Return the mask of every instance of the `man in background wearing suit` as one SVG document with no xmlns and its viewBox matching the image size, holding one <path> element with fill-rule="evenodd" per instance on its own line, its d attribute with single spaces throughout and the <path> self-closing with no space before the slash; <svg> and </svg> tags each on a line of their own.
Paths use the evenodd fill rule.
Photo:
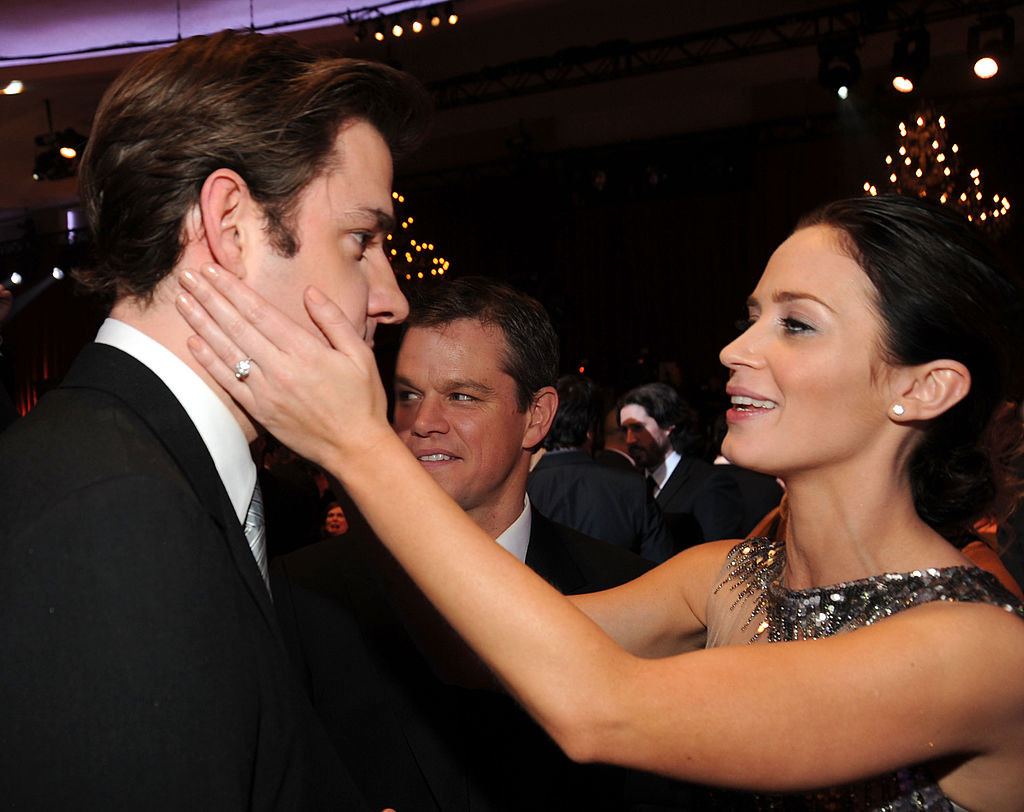
<svg viewBox="0 0 1024 812">
<path fill-rule="evenodd" d="M 533 467 L 527 482 L 527 490 L 532 503 L 546 516 L 590 536 L 626 548 L 656 563 L 661 563 L 673 554 L 673 544 L 657 506 L 649 494 L 642 477 L 637 470 L 623 471 L 601 466 L 591 456 L 589 452 L 601 412 L 601 403 L 593 381 L 579 373 L 561 376 L 557 381 L 558 407 L 551 429 L 543 442 L 545 451 Z"/>
<path fill-rule="evenodd" d="M 287 582 L 275 587 L 276 605 L 298 661 L 304 669 L 314 704 L 343 758 L 372 806 L 402 810 L 458 812 L 620 809 L 621 770 L 572 764 L 510 698 L 493 690 L 490 677 L 390 559 L 376 538 L 350 538 L 350 534 L 296 551 L 277 562 Z M 525 491 L 531 455 L 547 433 L 556 409 L 557 338 L 540 303 L 502 284 L 484 278 L 444 279 L 415 297 L 395 368 L 394 429 L 450 496 L 492 537 L 564 593 L 580 593 L 612 587 L 644 573 L 651 565 L 626 550 L 591 539 L 552 522 L 531 507 Z"/>
<path fill-rule="evenodd" d="M 113 301 L 110 316 L 59 387 L 0 437 L 0 631 L 5 659 L 0 674 L 0 796 L 9 807 L 40 809 L 252 810 L 367 809 L 326 737 L 292 668 L 268 590 L 255 466 L 248 450 L 258 429 L 194 359 L 188 344 L 192 331 L 176 310 L 196 307 L 178 288 L 182 273 L 235 273 L 314 332 L 301 298 L 311 283 L 335 299 L 369 342 L 377 323 L 401 320 L 408 310 L 382 246 L 392 220 L 392 155 L 419 138 L 426 102 L 418 83 L 391 68 L 343 59 L 322 59 L 286 37 L 227 33 L 193 38 L 141 58 L 108 89 L 96 116 L 80 173 L 98 261 L 80 281 Z M 239 349 L 238 379 L 259 374 L 259 362 Z"/>
<path fill-rule="evenodd" d="M 649 478 L 656 501 L 676 542 L 677 550 L 705 541 L 740 537 L 743 512 L 742 498 L 736 482 L 726 471 L 718 469 L 691 453 L 691 447 L 697 439 L 687 405 L 674 388 L 664 383 L 650 383 L 632 389 L 619 400 L 620 423 L 626 431 L 630 455 Z"/>
</svg>

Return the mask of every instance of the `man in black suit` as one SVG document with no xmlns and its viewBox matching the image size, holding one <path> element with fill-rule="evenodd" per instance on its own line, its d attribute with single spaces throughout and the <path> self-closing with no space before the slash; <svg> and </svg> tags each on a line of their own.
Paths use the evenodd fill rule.
<svg viewBox="0 0 1024 812">
<path fill-rule="evenodd" d="M 287 582 L 274 589 L 282 622 L 306 677 L 314 703 L 338 749 L 371 804 L 403 810 L 459 812 L 618 809 L 622 771 L 571 763 L 514 702 L 494 689 L 491 678 L 398 569 L 376 539 L 347 536 L 295 551 L 277 562 Z M 546 435 L 556 408 L 557 339 L 546 313 L 536 301 L 498 282 L 466 276 L 431 287 L 414 302 L 395 368 L 395 429 L 428 471 L 485 531 L 564 593 L 579 593 L 613 587 L 643 573 L 652 565 L 625 550 L 586 537 L 546 519 L 526 498 L 526 481 L 532 452 Z"/>
<path fill-rule="evenodd" d="M 626 431 L 630 455 L 644 471 L 667 524 L 674 536 L 678 550 L 701 542 L 742 536 L 743 503 L 737 484 L 728 473 L 702 460 L 691 451 L 698 438 L 688 406 L 675 389 L 664 383 L 650 383 L 632 389 L 621 398 L 619 405 L 620 423 Z"/>
<path fill-rule="evenodd" d="M 658 508 L 650 496 L 639 471 L 621 471 L 599 465 L 589 454 L 601 408 L 593 381 L 580 374 L 563 375 L 557 380 L 558 407 L 551 429 L 543 441 L 544 452 L 528 477 L 527 490 L 532 503 L 546 516 L 595 538 L 623 547 L 657 563 L 667 560 L 673 554 L 673 545 Z"/>
<path fill-rule="evenodd" d="M 422 91 L 410 78 L 386 67 L 347 60 L 323 60 L 288 38 L 227 33 L 191 39 L 141 58 L 111 86 L 99 108 L 83 162 L 81 185 L 96 245 L 97 263 L 80 281 L 112 299 L 111 315 L 60 386 L 0 438 L 0 569 L 4 574 L 0 620 L 5 665 L 0 670 L 0 797 L 11 807 L 39 809 L 367 809 L 326 737 L 292 668 L 268 590 L 255 468 L 248 447 L 258 428 L 208 375 L 189 350 L 191 330 L 176 310 L 196 306 L 179 292 L 180 274 L 216 265 L 240 276 L 314 331 L 302 304 L 302 290 L 314 283 L 334 298 L 370 341 L 376 323 L 401 320 L 407 309 L 382 246 L 390 222 L 392 154 L 421 129 Z M 239 350 L 238 379 L 259 374 L 259 362 Z"/>
<path fill-rule="evenodd" d="M 628 453 L 628 445 L 626 441 L 626 434 L 619 423 L 617 403 L 605 412 L 602 424 L 601 439 L 593 456 L 596 462 L 602 466 L 634 473 L 638 473 L 639 469 Z"/>
</svg>

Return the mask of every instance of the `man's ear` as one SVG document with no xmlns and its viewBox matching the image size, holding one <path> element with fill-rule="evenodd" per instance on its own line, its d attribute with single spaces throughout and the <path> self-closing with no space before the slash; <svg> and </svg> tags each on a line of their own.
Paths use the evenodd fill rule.
<svg viewBox="0 0 1024 812">
<path fill-rule="evenodd" d="M 523 447 L 529 449 L 534 448 L 540 444 L 549 431 L 558 407 L 558 397 L 557 390 L 551 386 L 546 386 L 536 392 L 530 405 L 527 410 L 527 423 L 523 441 Z"/>
<path fill-rule="evenodd" d="M 244 267 L 247 251 L 251 250 L 254 230 L 259 228 L 259 218 L 253 218 L 256 207 L 245 182 L 239 174 L 230 169 L 222 168 L 216 170 L 208 176 L 202 187 L 199 210 L 202 231 L 198 236 L 205 241 L 215 262 L 240 276 L 244 276 Z"/>
<path fill-rule="evenodd" d="M 949 359 L 941 359 L 908 368 L 901 377 L 898 395 L 890 406 L 890 418 L 897 422 L 906 422 L 932 419 L 948 411 L 968 394 L 971 384 L 970 372 L 962 363 Z"/>
</svg>

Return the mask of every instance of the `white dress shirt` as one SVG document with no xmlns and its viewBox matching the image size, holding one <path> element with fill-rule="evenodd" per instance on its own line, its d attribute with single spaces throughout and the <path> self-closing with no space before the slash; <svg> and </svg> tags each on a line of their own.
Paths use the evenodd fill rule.
<svg viewBox="0 0 1024 812">
<path fill-rule="evenodd" d="M 532 517 L 528 495 L 524 500 L 524 509 L 520 515 L 496 540 L 500 545 L 518 558 L 521 562 L 525 563 L 532 526 Z"/>
<path fill-rule="evenodd" d="M 663 487 L 674 471 L 681 459 L 681 455 L 673 449 L 665 458 L 663 462 L 654 469 L 650 471 L 648 475 L 654 479 L 655 485 L 653 493 L 655 497 L 659 494 Z"/>
<path fill-rule="evenodd" d="M 116 347 L 135 358 L 155 373 L 169 389 L 182 406 L 195 426 L 210 454 L 240 523 L 244 522 L 256 481 L 256 470 L 243 430 L 227 407 L 198 375 L 168 349 L 140 331 L 123 322 L 108 317 L 101 327 L 96 337 L 96 342 Z"/>
</svg>

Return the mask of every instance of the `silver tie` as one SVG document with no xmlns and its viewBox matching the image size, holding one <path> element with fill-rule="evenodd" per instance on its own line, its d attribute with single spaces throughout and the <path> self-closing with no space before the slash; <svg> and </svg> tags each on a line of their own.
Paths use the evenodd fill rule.
<svg viewBox="0 0 1024 812">
<path fill-rule="evenodd" d="M 258 481 L 255 486 L 252 498 L 244 521 L 244 533 L 265 584 L 269 590 L 266 543 L 266 533 L 263 500 Z"/>
</svg>

